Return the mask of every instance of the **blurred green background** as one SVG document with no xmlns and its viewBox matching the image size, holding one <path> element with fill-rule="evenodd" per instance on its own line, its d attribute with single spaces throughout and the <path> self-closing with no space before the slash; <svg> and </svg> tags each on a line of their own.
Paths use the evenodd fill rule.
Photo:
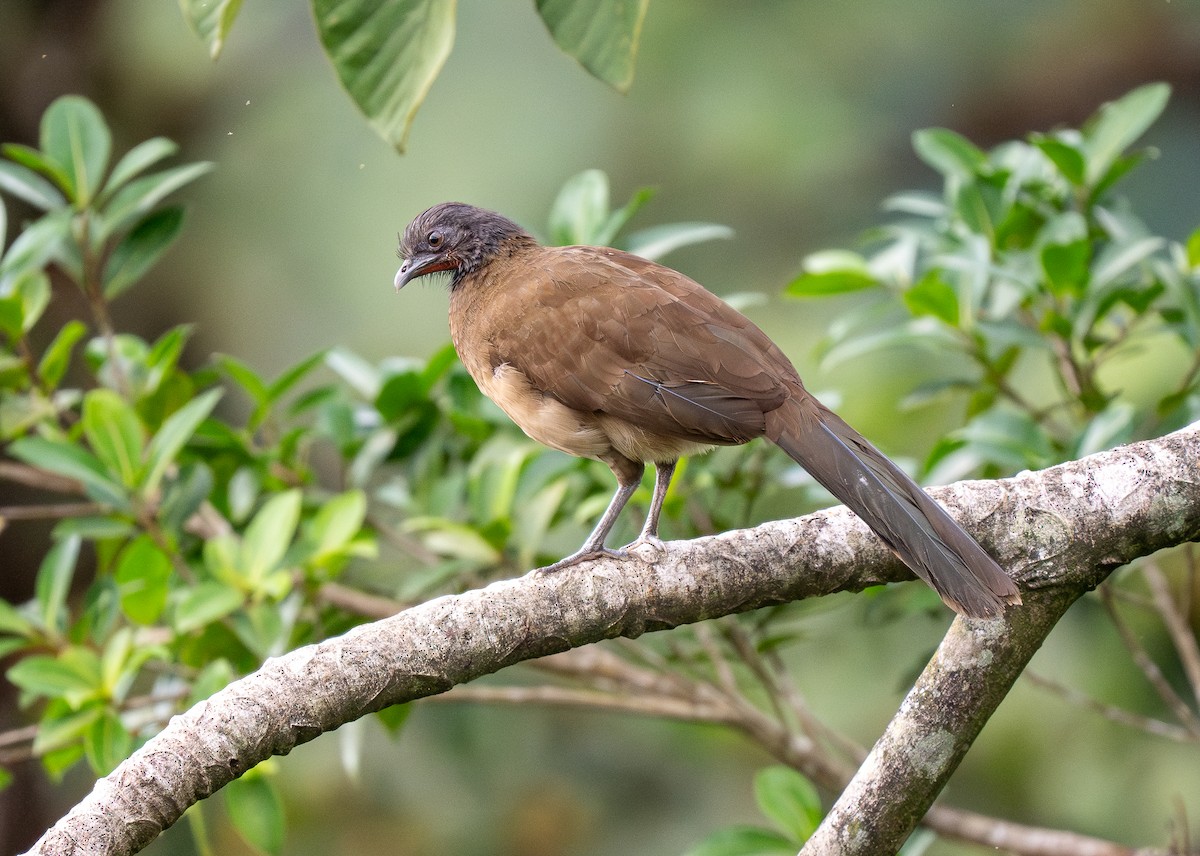
<svg viewBox="0 0 1200 856">
<path fill-rule="evenodd" d="M 189 213 L 182 240 L 144 285 L 117 304 L 117 325 L 150 336 L 182 320 L 199 324 L 188 353 L 194 364 L 217 352 L 232 353 L 269 375 L 321 348 L 344 345 L 373 361 L 390 354 L 426 355 L 447 340 L 444 293 L 434 285 L 391 292 L 396 234 L 418 211 L 448 198 L 495 208 L 538 232 L 561 182 L 587 167 L 608 172 L 617 204 L 645 184 L 659 189 L 634 226 L 681 220 L 709 220 L 734 227 L 735 239 L 687 249 L 666 260 L 719 293 L 762 291 L 772 298 L 749 312 L 786 349 L 815 391 L 837 391 L 841 413 L 890 452 L 920 456 L 960 414 L 922 412 L 897 418 L 895 403 L 918 382 L 923 357 L 899 352 L 825 376 L 813 366 L 812 347 L 840 303 L 787 301 L 776 296 L 809 251 L 853 243 L 890 192 L 939 183 L 910 151 L 910 132 L 933 124 L 954 128 L 982 146 L 1084 119 L 1102 102 L 1152 79 L 1173 84 L 1172 106 L 1147 140 L 1162 152 L 1129 181 L 1128 193 L 1153 230 L 1183 240 L 1200 221 L 1200 3 L 1078 0 L 968 4 L 940 0 L 821 2 L 653 2 L 647 16 L 634 86 L 628 97 L 613 93 L 558 51 L 527 0 L 460 2 L 456 47 L 418 116 L 404 157 L 376 137 L 342 91 L 321 51 L 306 4 L 269 0 L 246 3 L 220 61 L 212 63 L 173 3 L 141 0 L 3 0 L 0 9 L 0 141 L 34 142 L 41 111 L 59 94 L 76 91 L 95 100 L 114 127 L 118 151 L 156 133 L 180 141 L 185 160 L 212 159 L 218 169 L 186 192 Z M 291 821 L 287 854 L 678 854 L 712 830 L 733 822 L 758 822 L 749 783 L 764 755 L 720 731 L 592 713 L 423 705 L 397 744 L 385 741 L 372 721 L 279 758 Z M 1178 803 L 1200 816 L 1200 767 L 1193 751 L 1136 734 L 1021 685 L 1006 702 L 951 784 L 947 800 L 990 813 L 1135 842 L 1161 842 Z M 819 714 L 867 744 L 878 734 L 944 627 L 944 616 L 867 630 L 861 602 L 835 597 L 814 607 L 808 637 L 791 651 L 799 684 Z M 1147 689 L 1095 604 L 1084 601 L 1055 632 L 1032 668 L 1136 710 L 1146 704 Z M 30 769 L 0 800 L 0 851 L 27 844 L 90 784 L 82 778 L 56 790 Z M 23 600 L 22 539 L 40 537 L 31 526 L 0 535 L 3 596 Z M 195 853 L 185 822 L 146 851 L 163 855 Z M 358 737 L 369 741 L 360 778 L 347 778 L 339 754 Z M 246 853 L 211 809 L 215 852 Z M 978 852 L 940 843 L 933 854 Z"/>
</svg>

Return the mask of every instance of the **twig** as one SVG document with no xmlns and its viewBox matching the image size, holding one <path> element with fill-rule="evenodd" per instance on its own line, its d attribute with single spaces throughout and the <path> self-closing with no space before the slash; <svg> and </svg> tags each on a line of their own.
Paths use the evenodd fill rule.
<svg viewBox="0 0 1200 856">
<path fill-rule="evenodd" d="M 1150 717 L 1134 713 L 1126 709 L 1104 703 L 1082 692 L 1027 670 L 1024 675 L 1033 685 L 1056 694 L 1067 702 L 1092 711 L 1115 723 L 1138 729 L 1148 734 L 1183 743 L 1197 743 L 1197 736 L 1188 729 Z"/>
<path fill-rule="evenodd" d="M 730 724 L 737 719 L 736 710 L 731 706 L 713 701 L 702 703 L 661 696 L 653 697 L 630 695 L 617 695 L 601 691 L 543 685 L 531 687 L 503 686 L 460 686 L 446 693 L 430 697 L 425 701 L 436 703 L 458 703 L 465 702 L 521 705 L 534 704 L 625 712 L 691 722 Z"/>
<path fill-rule="evenodd" d="M 79 503 L 66 503 L 0 507 L 0 519 L 13 520 L 24 520 L 57 519 L 68 517 L 80 517 L 100 514 L 107 510 L 106 506 L 92 502 L 81 502 Z"/>
<path fill-rule="evenodd" d="M 330 605 L 367 618 L 380 619 L 395 615 L 410 606 L 393 599 L 371 594 L 334 582 L 328 582 L 321 585 L 317 594 L 318 598 Z"/>
<path fill-rule="evenodd" d="M 6 480 L 49 491 L 70 494 L 80 494 L 84 493 L 82 485 L 79 481 L 52 473 L 37 467 L 13 461 L 0 460 L 0 479 Z"/>
<path fill-rule="evenodd" d="M 1108 613 L 1132 658 L 1164 702 L 1173 712 L 1184 728 L 1196 738 L 1200 740 L 1200 721 L 1183 700 L 1173 689 L 1162 674 L 1161 670 L 1118 613 L 1113 602 L 1113 597 L 1107 585 L 1099 589 L 1104 604 Z"/>
<path fill-rule="evenodd" d="M 663 696 L 635 695 L 616 696 L 610 693 L 553 686 L 517 687 L 460 686 L 446 693 L 423 700 L 427 703 L 545 704 L 586 709 L 596 709 L 654 716 L 688 722 L 722 725 L 736 729 L 769 752 L 777 760 L 803 772 L 824 789 L 838 791 L 852 775 L 852 768 L 827 756 L 812 741 L 794 733 L 756 708 L 733 704 L 717 695 L 715 686 L 693 683 L 689 692 L 694 697 L 705 696 L 704 701 L 686 701 L 673 695 Z M 934 805 L 921 824 L 945 837 L 1001 849 L 1020 856 L 1147 856 L 1152 851 L 1136 851 L 1126 846 L 1066 831 L 1028 826 L 952 807 Z M 539 661 L 531 665 L 554 663 L 554 670 L 566 674 L 586 674 L 598 664 L 609 679 L 621 674 L 620 684 L 663 687 L 664 683 L 638 674 L 644 670 L 606 652 L 597 657 L 589 656 L 600 649 L 577 649 Z"/>
<path fill-rule="evenodd" d="M 1200 647 L 1195 636 L 1171 594 L 1166 578 L 1158 564 L 1149 560 L 1142 566 L 1155 606 L 1160 614 L 1175 647 L 1185 674 L 1191 687 L 1198 708 L 1200 708 Z"/>
</svg>

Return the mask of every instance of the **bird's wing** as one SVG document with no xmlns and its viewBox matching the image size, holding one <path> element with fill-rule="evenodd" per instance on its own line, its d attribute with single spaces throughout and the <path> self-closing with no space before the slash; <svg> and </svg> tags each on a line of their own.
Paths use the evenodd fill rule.
<svg viewBox="0 0 1200 856">
<path fill-rule="evenodd" d="M 522 282 L 509 292 L 507 320 L 490 331 L 494 364 L 507 363 L 523 372 L 535 388 L 574 409 L 621 418 L 649 432 L 713 444 L 741 443 L 764 433 L 764 413 L 774 410 L 787 398 L 794 369 L 779 349 L 749 320 L 691 280 L 673 270 L 615 250 L 575 247 L 542 250 L 538 264 L 522 274 Z"/>
</svg>

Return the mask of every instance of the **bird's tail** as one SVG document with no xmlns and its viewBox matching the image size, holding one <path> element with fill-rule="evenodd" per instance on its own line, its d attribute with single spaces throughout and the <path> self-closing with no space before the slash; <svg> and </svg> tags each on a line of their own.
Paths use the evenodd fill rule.
<svg viewBox="0 0 1200 856">
<path fill-rule="evenodd" d="M 887 545 L 955 611 L 971 617 L 990 617 L 999 614 L 1006 605 L 1022 602 L 1017 587 L 996 561 L 905 473 L 839 417 L 807 393 L 801 393 L 767 416 L 767 437 L 784 450 L 832 494 L 862 518 Z"/>
</svg>

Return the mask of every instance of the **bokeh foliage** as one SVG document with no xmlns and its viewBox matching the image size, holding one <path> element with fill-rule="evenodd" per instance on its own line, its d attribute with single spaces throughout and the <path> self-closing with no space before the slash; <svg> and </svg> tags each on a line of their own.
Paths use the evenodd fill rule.
<svg viewBox="0 0 1200 856">
<path fill-rule="evenodd" d="M 345 594 L 366 590 L 406 603 L 527 569 L 574 549 L 606 502 L 612 479 L 605 466 L 549 452 L 526 438 L 478 392 L 447 346 L 426 361 L 391 358 L 374 364 L 343 348 L 324 349 L 269 379 L 235 356 L 218 354 L 197 368 L 180 364 L 190 328 L 174 327 L 151 341 L 113 328 L 111 309 L 167 251 L 183 226 L 183 208 L 163 203 L 212 167 L 200 162 L 150 170 L 177 152 L 165 138 L 148 139 L 113 162 L 111 135 L 100 112 L 87 100 L 67 95 L 46 110 L 38 147 L 10 144 L 1 148 L 0 189 L 41 211 L 0 256 L 0 430 L 8 475 L 62 496 L 46 513 L 58 519 L 28 604 L 0 603 L 0 652 L 16 660 L 6 674 L 39 727 L 28 749 L 56 779 L 80 761 L 105 774 L 172 714 L 278 653 L 342 631 L 362 619 Z M 944 177 L 942 194 L 902 193 L 887 204 L 900 218 L 869 235 L 864 252 L 828 251 L 811 256 L 789 292 L 801 298 L 864 291 L 880 295 L 843 316 L 822 349 L 827 364 L 886 347 L 921 347 L 944 355 L 944 375 L 914 393 L 914 402 L 955 395 L 966 411 L 967 425 L 936 445 L 925 469 L 936 475 L 1000 475 L 1082 455 L 1128 439 L 1159 433 L 1196 418 L 1200 358 L 1182 366 L 1175 384 L 1151 396 L 1128 396 L 1112 368 L 1138 347 L 1172 346 L 1200 354 L 1200 232 L 1183 245 L 1150 234 L 1115 190 L 1146 153 L 1130 149 L 1167 103 L 1165 86 L 1148 86 L 1106 106 L 1080 130 L 1062 130 L 982 151 L 957 134 L 935 128 L 915 135 L 917 153 Z M 794 467 L 758 443 L 685 463 L 664 509 L 671 533 L 686 537 L 758 522 L 782 490 L 801 507 Z M 656 258 L 688 243 L 729 236 L 714 223 L 680 223 L 627 232 L 628 223 L 653 195 L 645 190 L 614 210 L 603 173 L 588 170 L 567 182 L 549 214 L 546 235 L 554 243 L 609 243 Z M 818 809 L 810 789 L 791 772 L 767 770 L 755 785 L 758 801 L 778 830 L 726 830 L 695 853 L 749 853 L 765 845 L 793 849 L 811 830 Z M 281 805 L 270 775 L 260 772 L 225 792 L 233 821 L 247 839 L 268 853 L 282 847 Z M 785 645 L 797 632 L 786 608 L 748 619 L 746 631 L 761 651 Z M 39 327 L 56 288 L 74 285 L 91 313 L 49 332 Z M 662 667 L 694 669 L 706 659 L 702 645 L 688 659 L 665 657 Z M 405 717 L 392 710 L 381 721 L 397 730 Z"/>
</svg>

